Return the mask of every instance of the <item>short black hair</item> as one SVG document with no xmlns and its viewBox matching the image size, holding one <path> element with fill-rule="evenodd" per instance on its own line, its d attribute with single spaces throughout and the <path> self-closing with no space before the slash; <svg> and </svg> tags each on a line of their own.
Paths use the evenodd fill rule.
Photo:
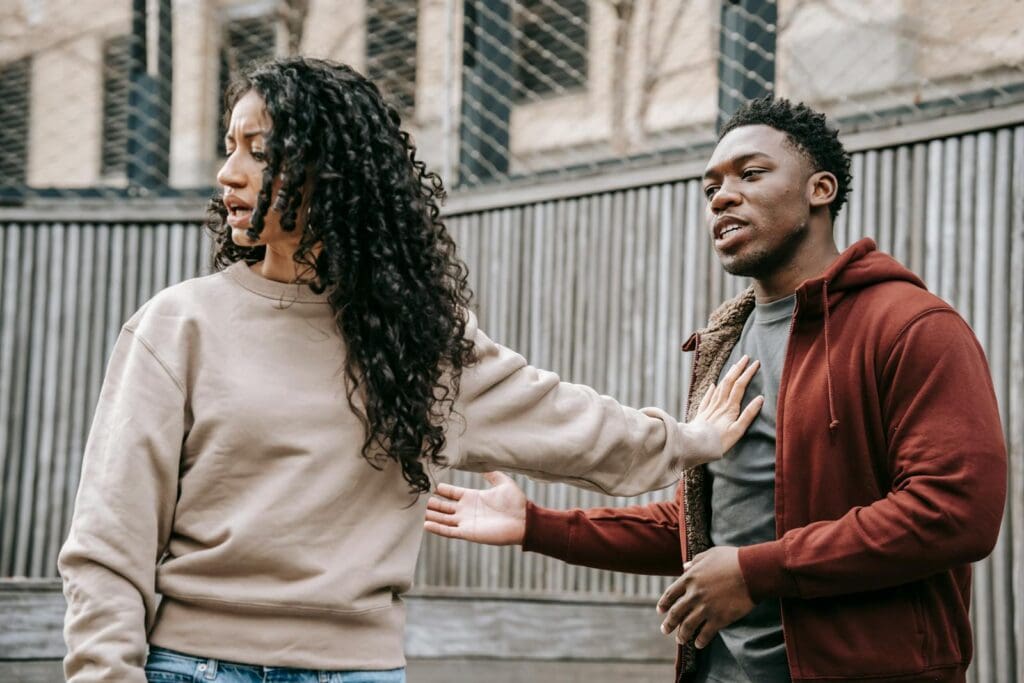
<svg viewBox="0 0 1024 683">
<path fill-rule="evenodd" d="M 825 115 L 810 108 L 803 103 L 794 104 L 789 100 L 768 95 L 746 102 L 730 117 L 721 130 L 719 140 L 736 128 L 752 125 L 766 125 L 786 134 L 787 138 L 811 161 L 817 171 L 826 171 L 834 175 L 837 180 L 836 196 L 829 207 L 833 221 L 846 202 L 852 180 L 850 169 L 850 156 L 838 138 L 838 131 L 828 125 Z"/>
</svg>

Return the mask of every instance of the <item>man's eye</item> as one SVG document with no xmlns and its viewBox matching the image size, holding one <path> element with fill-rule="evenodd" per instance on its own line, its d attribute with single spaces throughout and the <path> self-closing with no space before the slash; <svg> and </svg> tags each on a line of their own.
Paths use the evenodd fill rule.
<svg viewBox="0 0 1024 683">
<path fill-rule="evenodd" d="M 717 186 L 709 186 L 704 188 L 704 192 L 706 199 L 710 200 L 714 195 L 717 191 Z"/>
<path fill-rule="evenodd" d="M 763 172 L 763 169 L 748 169 L 743 172 L 742 177 L 745 180 L 760 174 Z"/>
</svg>

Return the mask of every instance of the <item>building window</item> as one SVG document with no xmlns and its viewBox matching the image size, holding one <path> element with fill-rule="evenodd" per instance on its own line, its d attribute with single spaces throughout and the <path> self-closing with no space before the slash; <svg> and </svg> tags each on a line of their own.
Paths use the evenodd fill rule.
<svg viewBox="0 0 1024 683">
<path fill-rule="evenodd" d="M 218 108 L 218 132 L 215 146 L 217 156 L 224 156 L 224 137 L 227 131 L 223 119 L 223 96 L 233 78 L 252 62 L 272 58 L 276 55 L 276 40 L 277 34 L 275 17 L 270 15 L 252 17 L 234 18 L 227 21 L 223 27 L 219 66 L 219 83 L 221 99 Z"/>
<path fill-rule="evenodd" d="M 30 58 L 24 58 L 19 60 L 0 65 L 0 186 L 25 185 L 27 176 L 30 69 Z"/>
<path fill-rule="evenodd" d="M 366 0 L 366 54 L 367 76 L 377 84 L 384 94 L 398 109 L 403 118 L 412 117 L 415 105 L 417 33 L 417 0 Z"/>
<path fill-rule="evenodd" d="M 125 172 L 126 162 L 128 97 L 130 49 L 132 38 L 129 34 L 108 39 L 104 44 L 103 55 L 103 115 L 101 151 L 101 175 L 106 175 Z"/>
<path fill-rule="evenodd" d="M 531 94 L 556 94 L 586 85 L 587 69 L 587 38 L 589 23 L 588 0 L 516 0 L 513 4 L 513 23 L 516 42 L 516 73 L 521 99 L 526 99 Z"/>
</svg>

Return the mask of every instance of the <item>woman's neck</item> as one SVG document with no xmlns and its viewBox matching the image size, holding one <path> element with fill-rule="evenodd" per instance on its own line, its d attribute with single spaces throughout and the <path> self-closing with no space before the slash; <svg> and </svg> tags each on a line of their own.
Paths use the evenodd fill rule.
<svg viewBox="0 0 1024 683">
<path fill-rule="evenodd" d="M 251 265 L 250 268 L 257 274 L 269 280 L 285 283 L 307 283 L 315 281 L 315 273 L 311 266 L 301 265 L 294 261 L 294 250 L 282 251 L 274 245 L 267 248 L 264 260 Z M 318 249 L 310 253 L 315 258 Z"/>
</svg>

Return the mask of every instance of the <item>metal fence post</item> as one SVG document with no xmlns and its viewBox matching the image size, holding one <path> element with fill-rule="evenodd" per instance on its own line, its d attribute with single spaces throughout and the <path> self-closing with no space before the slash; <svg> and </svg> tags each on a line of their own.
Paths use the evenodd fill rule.
<svg viewBox="0 0 1024 683">
<path fill-rule="evenodd" d="M 149 73 L 147 53 L 147 0 L 132 0 L 132 40 L 129 52 L 130 67 L 128 101 L 126 167 L 129 188 L 151 191 L 167 187 L 169 179 L 169 156 L 171 115 L 172 45 L 171 0 L 160 0 L 158 7 L 158 31 L 155 76 Z"/>
<path fill-rule="evenodd" d="M 745 102 L 772 92 L 774 88 L 777 16 L 777 0 L 723 0 L 721 5 L 720 44 L 718 63 L 718 115 L 716 129 L 720 130 L 725 121 Z"/>
<path fill-rule="evenodd" d="M 510 48 L 512 41 L 510 0 L 466 0 L 464 7 L 464 27 L 462 73 L 462 95 L 459 157 L 460 177 L 474 183 L 508 173 L 508 158 L 510 109 L 506 81 L 514 68 Z"/>
</svg>

